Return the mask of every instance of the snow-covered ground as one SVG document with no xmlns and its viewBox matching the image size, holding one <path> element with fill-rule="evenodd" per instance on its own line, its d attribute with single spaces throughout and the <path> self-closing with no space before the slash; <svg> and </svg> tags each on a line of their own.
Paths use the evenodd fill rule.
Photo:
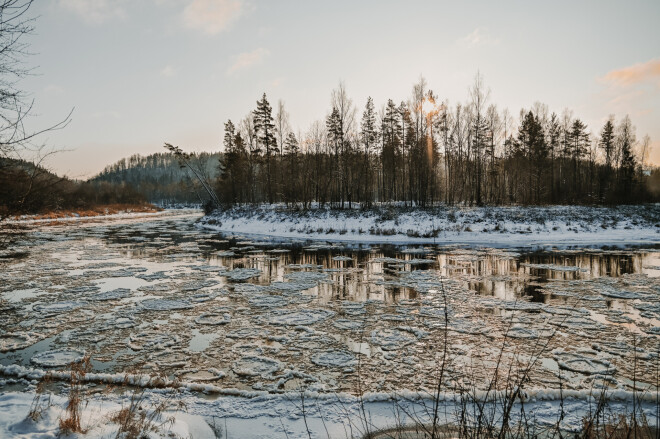
<svg viewBox="0 0 660 439">
<path fill-rule="evenodd" d="M 382 207 L 371 209 L 334 210 L 319 208 L 303 211 L 290 210 L 281 205 L 267 206 L 243 206 L 217 211 L 201 220 L 201 225 L 207 229 L 226 232 L 294 238 L 345 241 L 404 243 L 470 243 L 482 245 L 503 246 L 558 244 L 646 244 L 660 242 L 660 204 L 651 205 L 608 207 L 564 206 L 532 207 L 440 207 L 429 209 L 418 209 L 399 207 Z"/>
<path fill-rule="evenodd" d="M 149 432 L 150 438 L 202 439 L 235 438 L 255 439 L 274 438 L 361 438 L 368 433 L 400 426 L 429 425 L 434 399 L 414 394 L 367 394 L 362 398 L 344 394 L 293 393 L 274 395 L 262 392 L 249 396 L 226 396 L 215 398 L 202 397 L 185 391 L 156 390 L 139 393 L 140 409 L 151 416 L 155 407 L 161 406 L 167 408 L 153 418 Z M 0 437 L 33 439 L 60 438 L 59 421 L 66 416 L 67 398 L 62 396 L 31 391 L 0 393 Z M 552 428 L 558 423 L 564 432 L 578 432 L 597 404 L 597 392 L 565 392 L 563 402 L 557 392 L 529 392 L 522 402 L 515 403 L 512 410 L 511 425 L 521 421 L 522 404 L 529 427 L 538 432 Z M 84 397 L 80 422 L 85 434 L 74 434 L 67 437 L 98 439 L 111 439 L 117 437 L 118 425 L 114 419 L 120 410 L 131 406 L 131 398 L 137 398 L 130 391 L 122 394 L 98 392 Z M 476 400 L 489 419 L 492 413 L 493 425 L 501 425 L 501 408 L 490 404 L 482 398 L 466 401 L 456 394 L 442 394 L 440 397 L 442 408 L 438 414 L 438 424 L 458 425 L 463 409 L 469 418 L 477 412 Z M 631 415 L 631 394 L 612 396 L 604 410 L 605 420 L 611 416 L 623 414 Z M 645 416 L 649 425 L 654 426 L 658 419 L 657 402 L 650 397 L 637 400 L 636 417 Z M 32 418 L 28 417 L 32 409 L 38 414 Z"/>
</svg>

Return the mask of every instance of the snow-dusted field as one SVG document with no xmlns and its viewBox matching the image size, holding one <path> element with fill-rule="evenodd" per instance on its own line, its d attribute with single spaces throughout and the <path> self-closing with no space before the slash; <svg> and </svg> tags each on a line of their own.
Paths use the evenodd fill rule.
<svg viewBox="0 0 660 439">
<path fill-rule="evenodd" d="M 558 422 L 560 382 L 568 414 L 562 422 L 565 429 L 577 429 L 603 387 L 612 402 L 608 409 L 615 413 L 628 413 L 635 397 L 652 423 L 657 419 L 657 374 L 660 333 L 660 252 L 650 239 L 642 247 L 594 248 L 560 246 L 534 250 L 453 245 L 371 245 L 337 240 L 309 241 L 215 233 L 194 223 L 197 216 L 165 213 L 159 216 L 34 229 L 10 248 L 0 265 L 0 437 L 54 437 L 68 387 L 67 364 L 91 354 L 93 370 L 85 376 L 89 401 L 84 417 L 92 437 L 114 437 L 116 426 L 109 420 L 138 388 L 147 387 L 144 403 L 147 411 L 176 387 L 175 401 L 185 402 L 185 409 L 172 404 L 162 418 L 174 417 L 159 433 L 199 438 L 221 435 L 227 437 L 305 437 L 309 426 L 313 437 L 358 437 L 367 430 L 412 422 L 405 413 L 425 413 L 432 402 L 439 365 L 444 363 L 442 422 L 454 422 L 462 391 L 483 399 L 498 361 L 516 374 L 530 368 L 524 384 L 525 412 L 535 414 L 539 426 Z M 35 385 L 48 374 L 52 380 L 53 404 L 38 422 L 23 421 L 33 401 Z M 637 233 L 651 230 L 651 214 L 630 212 L 626 221 L 638 223 Z M 122 387 L 122 392 L 106 392 L 109 385 Z M 495 386 L 498 391 L 506 387 L 504 378 Z"/>
<path fill-rule="evenodd" d="M 396 207 L 382 207 L 366 210 L 353 209 L 335 210 L 318 208 L 307 211 L 292 211 L 282 206 L 242 206 L 223 211 L 218 211 L 202 220 L 203 227 L 229 233 L 242 233 L 293 238 L 308 238 L 379 243 L 469 243 L 478 245 L 505 246 L 563 244 L 647 244 L 660 242 L 660 205 L 600 207 L 566 206 L 536 207 L 440 207 L 429 209 L 419 209 Z"/>
</svg>

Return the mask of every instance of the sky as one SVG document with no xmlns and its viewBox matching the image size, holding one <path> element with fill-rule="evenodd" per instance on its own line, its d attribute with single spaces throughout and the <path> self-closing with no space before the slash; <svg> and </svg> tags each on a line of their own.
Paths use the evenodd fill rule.
<svg viewBox="0 0 660 439">
<path fill-rule="evenodd" d="M 304 131 L 316 120 L 322 120 L 329 113 L 331 92 L 342 80 L 360 115 L 370 95 L 379 109 L 390 98 L 397 102 L 410 98 L 413 86 L 422 75 L 436 95 L 452 104 L 466 101 L 477 71 L 482 74 L 492 102 L 514 114 L 538 101 L 558 113 L 568 107 L 597 134 L 609 115 L 631 117 L 639 139 L 648 134 L 653 142 L 650 162 L 660 166 L 660 0 L 511 1 L 439 1 L 337 0 L 329 1 L 277 0 L 36 0 L 30 11 L 36 17 L 35 32 L 27 41 L 33 54 L 27 62 L 35 71 L 19 84 L 34 100 L 34 116 L 27 127 L 37 129 L 56 123 L 73 110 L 72 121 L 62 130 L 48 133 L 40 140 L 59 152 L 48 157 L 47 165 L 56 172 L 75 178 L 91 177 L 113 162 L 129 155 L 162 152 L 165 141 L 188 151 L 220 151 L 225 120 L 237 122 L 252 110 L 264 91 L 274 109 L 280 99 L 285 103 L 294 132 Z"/>
</svg>

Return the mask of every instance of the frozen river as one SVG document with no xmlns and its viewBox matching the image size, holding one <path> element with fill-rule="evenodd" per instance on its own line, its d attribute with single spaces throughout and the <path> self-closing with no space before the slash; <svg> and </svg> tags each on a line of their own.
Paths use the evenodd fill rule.
<svg viewBox="0 0 660 439">
<path fill-rule="evenodd" d="M 13 247 L 16 255 L 0 259 L 0 363 L 8 374 L 15 365 L 37 370 L 59 370 L 85 354 L 91 355 L 94 373 L 154 376 L 195 384 L 192 388 L 212 393 L 260 391 L 275 394 L 302 389 L 322 393 L 435 393 L 440 371 L 445 392 L 471 392 L 492 388 L 502 390 L 517 379 L 529 391 L 573 390 L 581 393 L 594 390 L 657 392 L 660 339 L 660 251 L 656 248 L 484 248 L 456 245 L 398 246 L 254 239 L 205 231 L 195 226 L 197 214 L 45 226 L 31 230 Z"/>
</svg>

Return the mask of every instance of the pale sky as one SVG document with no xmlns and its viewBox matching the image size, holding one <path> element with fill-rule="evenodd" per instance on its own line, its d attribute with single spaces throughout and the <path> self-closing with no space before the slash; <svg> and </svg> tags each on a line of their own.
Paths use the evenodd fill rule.
<svg viewBox="0 0 660 439">
<path fill-rule="evenodd" d="M 20 85 L 35 99 L 35 116 L 30 126 L 37 128 L 59 121 L 75 106 L 72 123 L 62 131 L 49 133 L 44 139 L 51 147 L 67 150 L 49 158 L 48 164 L 56 172 L 78 178 L 89 177 L 124 156 L 162 152 L 165 141 L 189 151 L 219 151 L 225 122 L 229 117 L 237 123 L 266 91 L 273 108 L 281 98 L 289 111 L 293 130 L 306 130 L 313 121 L 324 118 L 329 111 L 331 90 L 342 80 L 361 115 L 368 96 L 373 96 L 377 109 L 391 97 L 396 103 L 410 96 L 413 84 L 423 75 L 435 93 L 452 104 L 467 100 L 467 90 L 478 70 L 482 73 L 493 102 L 514 114 L 540 100 L 559 114 L 567 106 L 597 133 L 609 114 L 630 115 L 640 140 L 647 133 L 653 141 L 652 162 L 660 163 L 660 1 L 424 1 L 162 0 L 36 0 L 31 12 L 38 16 L 35 35 L 29 38 L 33 55 L 28 61 L 37 70 Z"/>
</svg>

